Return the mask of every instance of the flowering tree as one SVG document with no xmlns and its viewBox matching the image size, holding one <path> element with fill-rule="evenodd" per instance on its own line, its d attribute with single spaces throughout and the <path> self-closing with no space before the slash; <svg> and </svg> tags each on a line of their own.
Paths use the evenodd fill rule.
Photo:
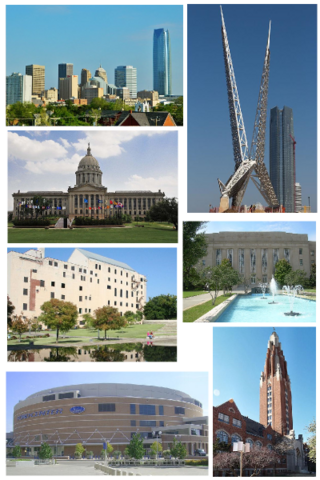
<svg viewBox="0 0 320 480">
<path fill-rule="evenodd" d="M 264 447 L 260 448 L 255 447 L 248 453 L 243 453 L 243 469 L 249 469 L 253 470 L 252 476 L 259 476 L 262 470 L 272 464 L 278 461 L 278 455 L 274 451 Z M 240 454 L 236 452 L 222 452 L 224 453 L 219 453 L 213 457 L 213 471 L 219 471 L 226 470 L 232 472 L 233 476 L 240 476 L 238 475 L 240 468 Z"/>
</svg>

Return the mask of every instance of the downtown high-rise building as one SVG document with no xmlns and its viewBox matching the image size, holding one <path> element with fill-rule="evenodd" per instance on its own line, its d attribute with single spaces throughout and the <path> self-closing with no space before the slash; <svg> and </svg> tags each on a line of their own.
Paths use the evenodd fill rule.
<svg viewBox="0 0 320 480">
<path fill-rule="evenodd" d="M 58 89 L 60 89 L 60 79 L 62 78 L 66 78 L 73 75 L 73 64 L 69 63 L 65 63 L 61 64 L 58 64 Z M 59 93 L 59 99 L 61 99 L 60 92 Z"/>
<path fill-rule="evenodd" d="M 169 31 L 162 28 L 154 30 L 153 45 L 153 89 L 159 93 L 159 95 L 172 95 L 172 84 L 171 61 L 171 48 Z"/>
<path fill-rule="evenodd" d="M 86 69 L 82 69 L 81 72 L 81 81 L 80 85 L 81 87 L 85 86 L 87 82 L 91 79 L 92 76 L 90 70 Z"/>
<path fill-rule="evenodd" d="M 106 83 L 106 84 L 108 83 L 107 74 L 105 69 L 101 67 L 101 63 L 100 66 L 97 70 L 96 68 L 95 75 L 95 77 L 101 77 Z"/>
<path fill-rule="evenodd" d="M 6 105 L 12 105 L 18 102 L 24 103 L 32 101 L 32 77 L 29 75 L 23 75 L 19 73 L 12 73 L 11 75 L 6 77 Z"/>
<path fill-rule="evenodd" d="M 131 98 L 137 98 L 137 69 L 132 66 L 118 66 L 115 70 L 115 83 L 116 87 L 125 87 L 129 88 Z"/>
<path fill-rule="evenodd" d="M 277 432 L 281 435 L 287 435 L 293 428 L 292 405 L 291 384 L 287 369 L 287 365 L 277 333 L 274 331 L 271 335 L 268 344 L 264 370 L 261 374 L 260 381 L 260 423 L 266 427 L 269 425 Z"/>
<path fill-rule="evenodd" d="M 41 92 L 45 90 L 45 66 L 31 64 L 33 65 L 31 65 L 26 66 L 25 72 L 27 76 L 28 75 L 32 77 L 32 95 L 35 95 L 40 96 Z"/>
<path fill-rule="evenodd" d="M 269 151 L 270 169 L 270 178 L 276 195 L 280 205 L 284 205 L 286 213 L 294 213 L 296 209 L 295 206 L 295 169 L 294 146 L 293 112 L 291 108 L 284 106 L 282 110 L 277 107 L 271 108 L 270 123 L 270 147 Z"/>
<path fill-rule="evenodd" d="M 295 183 L 295 213 L 300 213 L 302 209 L 302 194 L 301 187 L 300 183 Z"/>
<path fill-rule="evenodd" d="M 65 78 L 60 78 L 59 83 L 59 98 L 65 100 L 67 100 L 73 98 L 78 98 L 78 76 L 76 75 L 70 75 L 72 76 L 68 76 Z"/>
</svg>

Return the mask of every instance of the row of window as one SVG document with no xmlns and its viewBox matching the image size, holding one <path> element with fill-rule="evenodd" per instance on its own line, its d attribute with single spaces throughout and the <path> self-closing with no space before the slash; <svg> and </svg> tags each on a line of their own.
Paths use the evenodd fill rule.
<svg viewBox="0 0 320 480">
<path fill-rule="evenodd" d="M 218 441 L 222 443 L 229 443 L 229 436 L 227 432 L 221 430 L 217 432 L 217 437 Z M 241 441 L 241 437 L 237 434 L 233 434 L 231 437 L 231 444 Z M 260 441 L 256 441 L 255 444 L 258 448 L 262 448 L 262 442 Z M 244 442 L 251 444 L 253 447 L 254 443 L 253 440 L 249 438 Z M 272 435 L 268 433 L 267 438 L 272 441 Z M 268 444 L 268 448 L 270 449 L 272 448 L 271 444 L 270 447 Z"/>
<path fill-rule="evenodd" d="M 218 420 L 228 424 L 230 423 L 230 419 L 229 415 L 226 415 L 222 413 L 218 413 Z M 234 418 L 232 420 L 233 425 L 241 429 L 242 423 L 241 421 Z"/>
</svg>

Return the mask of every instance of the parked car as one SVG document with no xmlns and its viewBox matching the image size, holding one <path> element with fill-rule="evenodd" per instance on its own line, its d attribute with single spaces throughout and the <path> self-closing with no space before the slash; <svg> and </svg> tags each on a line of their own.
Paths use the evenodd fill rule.
<svg viewBox="0 0 320 480">
<path fill-rule="evenodd" d="M 196 456 L 205 456 L 207 455 L 204 449 L 195 449 L 194 454 Z"/>
</svg>

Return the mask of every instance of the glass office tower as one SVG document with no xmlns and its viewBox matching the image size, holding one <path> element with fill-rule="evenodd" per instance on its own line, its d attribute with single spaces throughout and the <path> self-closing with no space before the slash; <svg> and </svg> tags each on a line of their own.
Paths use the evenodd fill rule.
<svg viewBox="0 0 320 480">
<path fill-rule="evenodd" d="M 73 76 L 73 64 L 69 63 L 64 63 L 66 64 L 59 64 L 58 67 L 58 89 L 60 88 L 59 83 L 60 78 L 66 78 L 69 76 Z M 60 97 L 60 91 L 59 93 L 59 99 Z"/>
<path fill-rule="evenodd" d="M 171 95 L 172 93 L 171 62 L 171 48 L 169 32 L 168 30 L 160 29 L 154 29 L 153 50 L 153 89 L 159 93 L 159 95 Z"/>
<path fill-rule="evenodd" d="M 269 154 L 270 166 L 270 178 L 280 205 L 284 206 L 287 213 L 295 213 L 295 167 L 293 141 L 294 136 L 293 121 L 293 113 L 291 108 L 284 106 L 282 110 L 277 107 L 271 108 L 270 125 L 270 150 Z"/>
<path fill-rule="evenodd" d="M 129 88 L 130 94 L 130 98 L 137 98 L 137 69 L 132 66 L 118 66 L 115 70 L 115 85 L 118 87 L 125 87 Z"/>
</svg>

